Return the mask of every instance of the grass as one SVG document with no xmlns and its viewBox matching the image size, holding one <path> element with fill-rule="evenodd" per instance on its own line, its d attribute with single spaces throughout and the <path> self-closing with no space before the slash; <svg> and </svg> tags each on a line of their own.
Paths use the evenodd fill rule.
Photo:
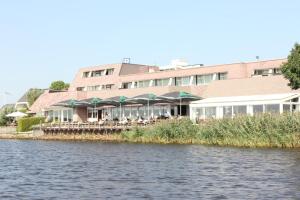
<svg viewBox="0 0 300 200">
<path fill-rule="evenodd" d="M 130 131 L 123 132 L 121 136 L 124 141 L 146 143 L 157 143 L 200 144 L 204 144 L 228 146 L 249 147 L 282 147 L 287 148 L 300 147 L 300 113 L 287 113 L 282 115 L 270 114 L 266 114 L 250 117 L 252 116 L 240 116 L 233 119 L 213 119 L 205 122 L 199 125 L 195 125 L 188 119 L 172 121 L 164 121 L 149 127 L 143 128 L 137 127 Z"/>
</svg>

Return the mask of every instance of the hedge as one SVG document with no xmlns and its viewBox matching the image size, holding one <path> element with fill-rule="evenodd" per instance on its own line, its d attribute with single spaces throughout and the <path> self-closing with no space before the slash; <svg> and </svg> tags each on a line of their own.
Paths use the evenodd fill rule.
<svg viewBox="0 0 300 200">
<path fill-rule="evenodd" d="M 28 117 L 26 118 L 22 118 L 18 120 L 18 124 L 17 131 L 20 132 L 24 132 L 32 130 L 32 126 L 37 125 L 44 122 L 45 118 L 43 117 Z"/>
</svg>

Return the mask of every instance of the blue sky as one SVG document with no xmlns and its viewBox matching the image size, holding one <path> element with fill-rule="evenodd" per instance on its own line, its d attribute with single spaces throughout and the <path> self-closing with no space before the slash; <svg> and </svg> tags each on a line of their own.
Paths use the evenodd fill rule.
<svg viewBox="0 0 300 200">
<path fill-rule="evenodd" d="M 184 58 L 191 64 L 202 63 L 207 64 L 217 64 L 255 60 L 255 56 L 259 55 L 261 59 L 269 59 L 286 57 L 295 42 L 300 42 L 300 14 L 299 10 L 300 1 L 296 0 L 253 0 L 249 1 L 231 0 L 180 0 L 156 0 L 146 1 L 132 0 L 122 1 L 111 0 L 107 1 L 95 0 L 47 0 L 40 1 L 24 0 L 0 0 L 0 94 L 6 91 L 12 93 L 7 98 L 7 102 L 14 102 L 29 88 L 33 87 L 46 88 L 54 80 L 72 81 L 75 74 L 80 67 L 108 63 L 118 63 L 125 57 L 130 57 L 133 63 L 164 65 L 168 64 L 172 59 Z M 0 106 L 4 101 L 3 94 L 0 98 Z"/>
</svg>

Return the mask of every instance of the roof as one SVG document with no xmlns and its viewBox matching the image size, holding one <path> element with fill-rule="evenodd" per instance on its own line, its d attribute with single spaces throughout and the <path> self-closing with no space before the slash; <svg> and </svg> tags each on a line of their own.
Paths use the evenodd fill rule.
<svg viewBox="0 0 300 200">
<path fill-rule="evenodd" d="M 17 103 L 21 103 L 28 102 L 28 98 L 27 97 L 28 93 L 32 90 L 42 90 L 43 92 L 43 89 L 34 88 L 30 88 L 32 89 L 27 90 L 23 95 L 17 102 Z"/>
<path fill-rule="evenodd" d="M 258 95 L 272 94 L 293 93 L 299 93 L 300 90 L 292 90 L 288 85 L 288 80 L 279 74 L 278 76 L 260 77 L 256 77 L 240 79 L 231 79 L 219 81 L 214 81 L 208 85 L 203 93 L 202 97 L 206 98 L 217 97 L 243 96 Z"/>
<path fill-rule="evenodd" d="M 250 102 L 267 101 L 271 102 L 280 101 L 284 101 L 295 98 L 300 96 L 300 94 L 298 93 L 282 93 L 284 94 L 279 94 L 261 95 L 241 96 L 220 97 L 209 98 L 197 101 L 191 102 L 191 104 L 197 104 L 220 103 L 233 103 Z"/>
<path fill-rule="evenodd" d="M 23 95 L 17 102 L 18 103 L 24 102 L 28 102 L 27 97 L 28 91 L 24 94 Z"/>
</svg>

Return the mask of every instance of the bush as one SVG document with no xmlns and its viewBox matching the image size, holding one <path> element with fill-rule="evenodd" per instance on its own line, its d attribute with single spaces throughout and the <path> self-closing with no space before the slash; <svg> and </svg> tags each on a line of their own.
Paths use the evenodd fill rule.
<svg viewBox="0 0 300 200">
<path fill-rule="evenodd" d="M 27 118 L 22 118 L 18 120 L 18 124 L 17 131 L 20 132 L 24 132 L 32 130 L 32 126 L 37 125 L 44 122 L 45 118 L 43 117 L 25 117 Z"/>
</svg>

